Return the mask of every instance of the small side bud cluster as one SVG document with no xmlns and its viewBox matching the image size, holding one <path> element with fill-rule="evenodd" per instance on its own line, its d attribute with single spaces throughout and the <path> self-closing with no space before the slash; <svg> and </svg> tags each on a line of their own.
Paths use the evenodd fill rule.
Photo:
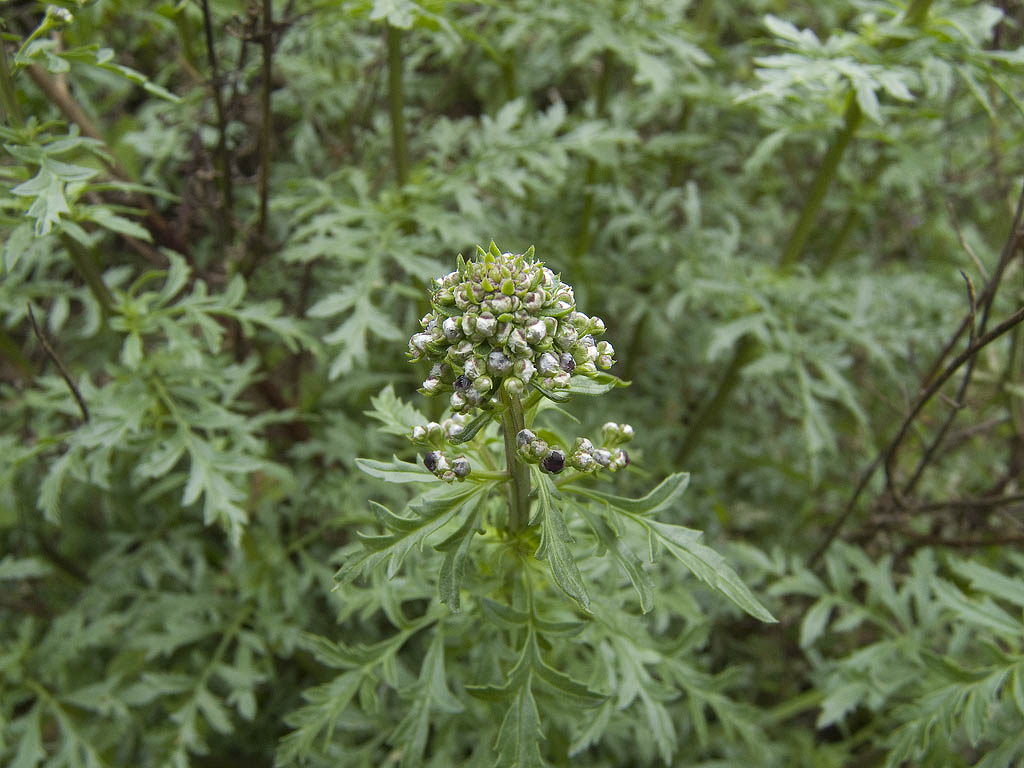
<svg viewBox="0 0 1024 768">
<path fill-rule="evenodd" d="M 433 450 L 423 454 L 423 465 L 438 478 L 450 483 L 456 480 L 463 480 L 471 474 L 472 469 L 469 460 L 464 456 L 450 457 L 440 450 Z"/>
<path fill-rule="evenodd" d="M 606 329 L 603 320 L 577 312 L 572 288 L 539 261 L 534 261 L 532 247 L 524 254 L 503 253 L 492 243 L 488 252 L 478 248 L 477 260 L 466 262 L 460 254 L 456 271 L 434 281 L 431 297 L 432 310 L 420 320 L 423 330 L 410 339 L 408 356 L 414 362 L 425 358 L 433 365 L 420 391 L 427 396 L 448 393 L 452 412 L 471 412 L 479 406 L 489 406 L 502 387 L 510 394 L 520 394 L 533 382 L 548 390 L 568 389 L 572 375 L 594 376 L 614 365 L 614 349 L 609 342 L 595 340 Z"/>
<path fill-rule="evenodd" d="M 560 449 L 550 447 L 547 442 L 528 429 L 523 429 L 516 436 L 517 449 L 520 457 L 528 463 L 538 464 L 543 472 L 550 474 L 557 474 L 563 471 L 566 465 L 565 453 Z"/>
<path fill-rule="evenodd" d="M 425 425 L 418 425 L 413 427 L 407 436 L 414 444 L 427 447 L 442 448 L 444 444 L 461 434 L 465 427 L 466 417 L 462 414 L 456 414 L 441 422 L 430 422 Z"/>
<path fill-rule="evenodd" d="M 627 452 L 617 447 L 630 441 L 635 434 L 631 425 L 608 422 L 601 427 L 603 440 L 601 448 L 596 448 L 589 439 L 581 437 L 576 439 L 568 460 L 569 465 L 581 472 L 591 472 L 604 468 L 614 472 L 629 465 L 630 459 Z"/>
</svg>

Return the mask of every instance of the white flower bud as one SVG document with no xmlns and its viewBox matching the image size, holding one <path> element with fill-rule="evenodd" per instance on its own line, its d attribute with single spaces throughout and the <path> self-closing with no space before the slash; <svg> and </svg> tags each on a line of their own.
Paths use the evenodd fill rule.
<svg viewBox="0 0 1024 768">
<path fill-rule="evenodd" d="M 466 406 L 466 398 L 462 393 L 456 392 L 450 396 L 450 405 L 453 411 L 460 411 Z"/>
<path fill-rule="evenodd" d="M 519 329 L 515 329 L 511 333 L 507 342 L 510 350 L 514 354 L 521 354 L 529 351 L 529 346 L 523 333 Z"/>
<path fill-rule="evenodd" d="M 526 328 L 525 338 L 530 345 L 538 343 L 546 336 L 547 330 L 545 323 L 541 320 L 537 320 Z"/>
<path fill-rule="evenodd" d="M 427 436 L 427 431 L 425 427 L 420 425 L 412 427 L 410 439 L 415 442 L 421 442 L 426 440 Z"/>
<path fill-rule="evenodd" d="M 577 437 L 574 446 L 574 452 L 592 453 L 594 449 L 592 442 L 588 439 L 584 437 Z"/>
<path fill-rule="evenodd" d="M 442 324 L 442 332 L 445 338 L 450 342 L 455 343 L 461 336 L 458 321 L 453 317 L 446 317 Z"/>
<path fill-rule="evenodd" d="M 598 467 L 592 455 L 587 452 L 578 451 L 573 453 L 569 459 L 569 465 L 575 469 L 582 472 L 587 472 L 592 471 Z"/>
<path fill-rule="evenodd" d="M 568 350 L 576 344 L 578 335 L 575 329 L 570 324 L 560 324 L 554 340 L 556 347 L 562 350 Z"/>
<path fill-rule="evenodd" d="M 488 312 L 484 312 L 477 318 L 475 331 L 479 335 L 485 337 L 489 337 L 493 335 L 497 328 L 497 321 L 493 314 Z"/>
<path fill-rule="evenodd" d="M 471 471 L 471 466 L 469 460 L 464 456 L 456 457 L 452 462 L 452 471 L 455 476 L 460 479 L 464 478 L 470 475 Z"/>
<path fill-rule="evenodd" d="M 427 395 L 433 395 L 439 393 L 442 387 L 442 383 L 440 379 L 436 377 L 429 377 L 422 382 L 422 391 Z"/>
<path fill-rule="evenodd" d="M 541 374 L 547 376 L 555 373 L 560 370 L 559 358 L 549 352 L 545 352 L 538 357 L 537 367 Z"/>
<path fill-rule="evenodd" d="M 487 367 L 495 376 L 504 377 L 511 373 L 513 364 L 505 354 L 496 350 L 491 352 L 487 359 Z"/>
<path fill-rule="evenodd" d="M 517 447 L 521 449 L 533 442 L 536 438 L 536 435 L 532 430 L 526 429 L 521 429 L 516 436 Z"/>
<path fill-rule="evenodd" d="M 524 384 L 528 384 L 533 377 L 535 372 L 535 368 L 532 362 L 526 358 L 521 360 L 517 360 L 514 368 L 515 374 Z"/>
<path fill-rule="evenodd" d="M 608 467 L 612 460 L 612 456 L 611 452 L 605 449 L 597 449 L 592 454 L 595 461 L 602 467 Z"/>
<path fill-rule="evenodd" d="M 476 357 L 469 357 L 464 364 L 463 372 L 465 376 L 472 380 L 480 376 L 482 372 L 479 361 Z"/>
<path fill-rule="evenodd" d="M 614 359 L 609 355 L 602 355 L 597 358 L 596 363 L 597 367 L 603 370 L 607 370 L 611 368 L 614 364 Z"/>
</svg>

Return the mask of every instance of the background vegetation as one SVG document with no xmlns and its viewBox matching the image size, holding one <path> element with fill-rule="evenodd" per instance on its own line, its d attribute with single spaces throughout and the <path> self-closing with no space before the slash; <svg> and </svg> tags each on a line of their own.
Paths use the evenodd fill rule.
<svg viewBox="0 0 1024 768">
<path fill-rule="evenodd" d="M 937 0 L 786 3 L 779 0 L 604 0 L 251 2 L 99 0 L 85 4 L 3 3 L 0 355 L 0 764 L 18 766 L 437 765 L 1008 766 L 1024 758 L 1024 413 L 1020 188 L 1024 171 L 1024 6 Z M 426 283 L 493 238 L 506 249 L 536 253 L 574 286 L 580 308 L 605 319 L 628 387 L 571 408 L 586 434 L 612 416 L 636 428 L 632 467 L 597 487 L 634 497 L 679 469 L 692 473 L 689 492 L 659 517 L 704 531 L 780 622 L 762 625 L 667 563 L 642 567 L 653 583 L 652 611 L 620 606 L 587 645 L 538 645 L 539 652 L 602 696 L 537 696 L 536 755 L 499 738 L 505 705 L 477 701 L 465 687 L 514 663 L 492 626 L 437 602 L 437 551 L 413 551 L 394 579 L 377 569 L 333 592 L 335 571 L 360 551 L 354 532 L 376 530 L 369 499 L 401 504 L 405 495 L 356 469 L 355 457 L 414 459 L 416 449 L 401 435 L 419 416 L 439 419 L 441 403 L 413 394 L 425 372 L 405 362 L 406 342 L 426 308 Z M 563 623 L 583 614 L 557 593 Z M 543 624 L 553 638 L 576 630 Z"/>
</svg>

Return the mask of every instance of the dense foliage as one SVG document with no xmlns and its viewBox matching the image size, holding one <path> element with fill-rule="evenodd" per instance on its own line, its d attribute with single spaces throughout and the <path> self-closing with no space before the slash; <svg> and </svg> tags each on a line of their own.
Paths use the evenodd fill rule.
<svg viewBox="0 0 1024 768">
<path fill-rule="evenodd" d="M 0 51 L 0 257 L 0 764 L 16 766 L 793 766 L 1009 766 L 1024 760 L 1024 297 L 1023 276 L 1024 6 L 944 0 L 783 3 L 776 0 L 585 0 L 446 3 L 442 0 L 339 0 L 333 3 L 97 0 L 83 4 L 5 3 Z"/>
</svg>

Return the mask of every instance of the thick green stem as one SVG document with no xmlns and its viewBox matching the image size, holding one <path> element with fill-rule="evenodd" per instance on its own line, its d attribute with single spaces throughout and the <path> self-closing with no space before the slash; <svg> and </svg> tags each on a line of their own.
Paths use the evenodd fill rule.
<svg viewBox="0 0 1024 768">
<path fill-rule="evenodd" d="M 13 127 L 19 127 L 23 124 L 23 120 L 8 62 L 6 50 L 2 40 L 0 40 L 0 105 L 2 105 L 6 122 Z"/>
<path fill-rule="evenodd" d="M 704 404 L 692 423 L 676 456 L 676 463 L 682 463 L 687 459 L 694 448 L 700 441 L 705 431 L 717 422 L 740 380 L 743 368 L 755 358 L 757 342 L 751 336 L 744 336 L 737 345 L 732 359 L 716 390 L 710 399 Z"/>
<path fill-rule="evenodd" d="M 573 269 L 576 274 L 583 274 L 583 268 L 582 259 L 588 248 L 591 238 L 591 224 L 593 216 L 594 200 L 592 187 L 596 181 L 598 168 L 595 160 L 591 157 L 588 161 L 585 179 L 585 194 L 581 222 L 576 244 L 572 258 Z M 611 51 L 606 49 L 601 57 L 602 72 L 596 88 L 596 115 L 599 119 L 605 116 L 607 97 L 611 74 L 612 56 Z"/>
<path fill-rule="evenodd" d="M 829 187 L 837 173 L 840 161 L 855 132 L 863 121 L 863 114 L 852 92 L 848 97 L 842 129 L 834 136 L 813 180 L 792 233 L 780 260 L 780 267 L 788 267 L 800 259 L 810 235 L 815 225 Z"/>
<path fill-rule="evenodd" d="M 389 105 L 392 134 L 393 155 L 397 181 L 400 186 L 407 184 L 409 163 L 404 116 L 403 67 L 401 45 L 402 30 L 387 24 L 386 29 L 386 37 L 388 60 Z"/>
<path fill-rule="evenodd" d="M 103 316 L 107 317 L 111 314 L 114 303 L 113 297 L 103 280 L 97 264 L 90 254 L 76 241 L 66 234 L 61 236 L 61 241 L 68 252 L 73 265 L 80 276 L 99 303 Z"/>
<path fill-rule="evenodd" d="M 518 456 L 516 442 L 517 435 L 525 426 L 525 421 L 523 405 L 518 395 L 509 395 L 502 387 L 502 400 L 506 407 L 501 417 L 506 458 L 506 471 L 509 478 L 509 532 L 515 535 L 526 529 L 529 521 L 529 499 L 531 487 L 529 468 Z"/>
<path fill-rule="evenodd" d="M 272 117 L 271 106 L 273 42 L 272 0 L 263 0 L 262 9 L 262 79 L 261 104 L 260 162 L 259 179 L 260 201 L 256 250 L 257 260 L 261 260 L 267 247 L 266 241 L 268 221 L 269 197 L 269 178 L 272 159 Z"/>
</svg>

